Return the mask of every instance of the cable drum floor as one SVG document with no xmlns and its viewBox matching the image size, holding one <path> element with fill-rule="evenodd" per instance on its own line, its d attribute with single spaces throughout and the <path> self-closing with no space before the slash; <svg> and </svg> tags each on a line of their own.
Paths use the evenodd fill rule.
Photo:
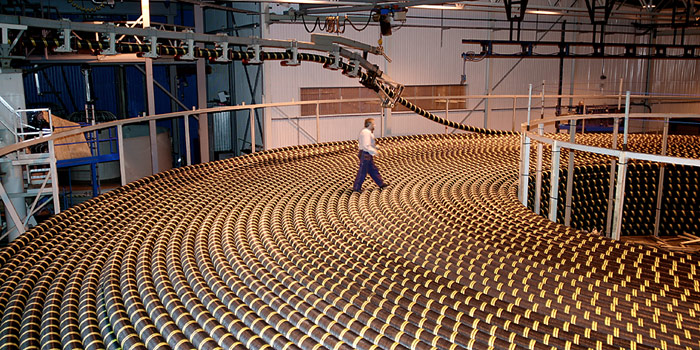
<svg viewBox="0 0 700 350">
<path fill-rule="evenodd" d="M 0 348 L 7 349 L 341 349 L 700 349 L 700 293 L 698 256 L 621 243 L 552 223 L 524 208 L 517 200 L 519 135 L 484 136 L 472 135 L 398 137 L 381 140 L 382 151 L 376 162 L 389 187 L 381 190 L 368 180 L 361 195 L 350 191 L 357 167 L 356 142 L 346 142 L 288 148 L 178 169 L 139 180 L 66 211 L 30 231 L 0 252 Z"/>
</svg>

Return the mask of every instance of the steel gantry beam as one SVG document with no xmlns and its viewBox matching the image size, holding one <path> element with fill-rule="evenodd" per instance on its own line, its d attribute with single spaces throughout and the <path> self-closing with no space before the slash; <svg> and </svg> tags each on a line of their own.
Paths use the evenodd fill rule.
<svg viewBox="0 0 700 350">
<path fill-rule="evenodd" d="M 517 23 L 517 40 L 520 40 L 520 31 L 521 23 L 524 18 L 526 10 L 527 10 L 528 0 L 502 0 L 505 7 L 506 15 L 507 20 L 510 22 L 510 40 L 513 40 L 513 23 Z M 518 14 L 513 15 L 514 9 L 518 8 Z"/>
<path fill-rule="evenodd" d="M 224 52 L 221 47 L 236 46 L 242 46 L 259 51 L 260 47 L 278 48 L 288 50 L 306 50 L 336 53 L 344 58 L 357 61 L 361 66 L 371 72 L 380 73 L 378 67 L 372 64 L 364 57 L 364 53 L 383 54 L 382 49 L 351 40 L 332 36 L 332 39 L 325 39 L 323 35 L 315 35 L 316 42 L 310 42 L 287 40 L 266 39 L 254 37 L 244 37 L 216 34 L 211 34 L 163 30 L 155 28 L 141 28 L 116 26 L 112 24 L 103 24 L 75 22 L 64 20 L 53 20 L 16 16 L 0 15 L 0 24 L 36 28 L 57 30 L 62 36 L 61 40 L 52 39 L 48 40 L 39 38 L 33 41 L 37 46 L 45 46 L 58 44 L 58 52 L 74 53 L 78 47 L 72 44 L 80 43 L 86 49 L 99 50 L 102 54 L 115 47 L 114 42 L 118 36 L 131 36 L 143 39 L 140 43 L 123 43 L 121 49 L 131 53 L 142 52 L 152 58 L 157 58 L 159 53 L 169 55 L 179 55 L 181 59 L 192 59 L 196 57 L 213 58 L 219 58 L 219 52 Z M 90 41 L 73 38 L 72 32 L 98 33 L 107 38 L 106 41 Z M 167 46 L 158 43 L 165 40 L 175 40 L 183 43 L 182 47 Z M 214 45 L 219 49 L 199 49 L 194 46 L 201 43 Z M 361 50 L 362 54 L 349 50 L 343 46 Z M 16 58 L 14 57 L 0 57 L 1 58 Z"/>
<path fill-rule="evenodd" d="M 616 0 L 603 0 L 601 5 L 598 4 L 598 0 L 585 0 L 586 7 L 588 11 L 590 21 L 593 26 L 592 42 L 596 42 L 596 34 L 598 26 L 600 26 L 600 30 L 599 43 L 604 43 L 605 27 L 609 21 L 610 15 L 615 4 Z"/>
<path fill-rule="evenodd" d="M 562 42 L 552 41 L 521 41 L 499 40 L 481 40 L 463 39 L 462 44 L 475 44 L 480 45 L 482 49 L 478 56 L 500 58 L 612 58 L 635 59 L 700 59 L 700 45 L 680 45 L 621 43 Z M 513 46 L 521 46 L 521 52 L 498 53 L 495 48 L 504 48 Z M 536 48 L 550 48 L 547 53 L 537 53 Z M 552 52 L 551 47 L 559 48 L 556 52 Z M 573 52 L 572 47 L 582 48 Z"/>
</svg>

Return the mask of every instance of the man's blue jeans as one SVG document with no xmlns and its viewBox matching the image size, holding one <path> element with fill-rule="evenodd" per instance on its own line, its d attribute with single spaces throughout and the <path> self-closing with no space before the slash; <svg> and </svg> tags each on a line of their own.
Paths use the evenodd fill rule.
<svg viewBox="0 0 700 350">
<path fill-rule="evenodd" d="M 370 176 L 379 187 L 383 187 L 384 183 L 375 164 L 374 165 L 373 156 L 367 152 L 363 151 L 359 151 L 359 159 L 360 161 L 358 173 L 354 183 L 353 190 L 359 192 L 365 179 L 368 172 Z"/>
</svg>

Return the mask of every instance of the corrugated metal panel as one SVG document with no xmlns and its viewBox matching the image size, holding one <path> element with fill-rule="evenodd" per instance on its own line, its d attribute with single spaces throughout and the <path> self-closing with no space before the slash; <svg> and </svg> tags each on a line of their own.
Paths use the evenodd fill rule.
<svg viewBox="0 0 700 350">
<path fill-rule="evenodd" d="M 125 67 L 126 84 L 127 116 L 125 117 L 133 117 L 141 115 L 147 110 L 145 98 L 145 79 L 142 73 L 135 68 L 130 66 Z"/>
<path fill-rule="evenodd" d="M 214 136 L 214 152 L 228 152 L 232 151 L 231 113 L 229 112 L 218 112 L 216 113 L 211 113 L 213 126 Z"/>
<path fill-rule="evenodd" d="M 111 66 L 96 66 L 92 68 L 92 80 L 94 84 L 94 91 L 96 103 L 96 109 L 109 111 L 119 117 L 118 112 L 118 102 L 117 87 L 115 81 L 115 67 Z"/>
<path fill-rule="evenodd" d="M 370 60 L 395 80 L 406 85 L 459 84 L 463 66 L 461 54 L 466 51 L 481 51 L 479 46 L 461 44 L 461 39 L 509 39 L 509 31 L 496 31 L 489 34 L 487 30 L 404 28 L 395 31 L 392 36 L 383 38 L 385 51 L 394 60 L 386 69 L 384 60 L 370 56 Z M 572 85 L 574 94 L 618 94 L 621 77 L 623 81 L 623 91 L 629 90 L 638 93 L 646 92 L 648 84 L 652 93 L 669 93 L 700 94 L 700 62 L 675 60 L 654 60 L 648 77 L 648 60 L 600 59 L 566 59 L 564 63 L 562 93 L 569 94 Z M 540 92 L 543 79 L 546 94 L 556 93 L 559 85 L 559 61 L 555 59 L 494 59 L 466 63 L 466 80 L 470 94 L 484 94 L 487 90 L 487 66 L 490 65 L 492 86 L 501 81 L 492 94 L 527 94 L 528 84 L 533 84 L 536 95 Z M 278 64 L 267 62 L 265 66 L 265 94 L 268 102 L 299 100 L 301 87 L 330 87 L 359 86 L 358 81 L 322 68 L 318 64 L 304 63 L 297 67 L 282 67 Z M 354 138 L 358 128 L 351 118 L 324 118 L 321 124 L 323 141 Z M 488 127 L 511 130 L 513 121 L 512 100 L 490 101 L 489 108 L 496 108 L 489 114 Z M 404 121 L 390 131 L 395 134 L 413 134 L 429 132 L 440 132 L 441 125 L 435 128 L 418 116 L 415 120 L 404 117 Z M 292 145 L 298 142 L 296 129 L 285 121 L 272 122 L 278 129 L 272 131 L 270 140 L 277 145 Z M 270 38 L 309 40 L 309 35 L 301 25 L 271 25 Z M 538 40 L 557 41 L 561 40 L 559 31 L 547 32 L 549 23 L 538 31 L 523 31 L 521 40 Z M 377 41 L 377 27 L 359 33 L 349 28 L 342 36 L 372 44 Z M 607 42 L 631 42 L 646 43 L 650 38 L 629 33 L 606 36 Z M 464 21 L 434 19 L 415 20 L 427 25 L 465 25 Z M 470 17 L 496 18 L 486 13 L 467 13 L 459 11 L 444 11 L 451 17 L 466 15 Z M 483 127 L 484 119 L 483 112 L 476 112 L 468 119 L 467 124 Z M 569 35 L 567 41 L 592 42 L 590 34 Z M 410 9 L 412 16 L 428 15 L 440 17 L 439 12 Z M 526 112 L 520 109 L 516 113 L 516 129 L 525 118 Z M 630 24 L 630 21 L 613 19 L 610 24 Z M 283 117 L 282 113 L 273 110 L 268 112 L 274 118 Z M 546 99 L 546 106 L 555 106 L 556 99 Z M 551 117 L 555 110 L 548 108 L 544 114 Z M 482 25 L 487 22 L 471 21 L 468 25 Z M 479 101 L 469 100 L 469 107 L 475 107 Z M 605 101 L 590 99 L 589 103 L 602 103 Z M 526 101 L 520 100 L 517 105 L 524 108 Z M 668 37 L 658 37 L 659 42 L 668 41 Z M 576 25 L 569 23 L 567 29 Z M 676 108 L 687 110 L 686 106 Z M 313 124 L 309 130 L 316 130 Z M 536 113 L 539 118 L 539 108 Z"/>
<path fill-rule="evenodd" d="M 65 116 L 76 111 L 83 111 L 86 99 L 83 77 L 80 71 L 80 67 L 76 65 L 54 65 L 46 68 L 38 72 L 40 90 L 36 89 L 35 78 L 34 74 L 30 74 L 25 77 L 24 81 L 26 100 L 28 107 L 51 107 L 56 114 L 63 110 Z"/>
<path fill-rule="evenodd" d="M 156 107 L 155 105 L 156 114 L 160 114 L 172 112 L 172 108 L 171 101 L 170 97 L 158 87 L 154 85 L 154 96 Z M 154 65 L 153 68 L 154 81 L 159 83 L 169 91 L 170 91 L 170 81 L 168 71 L 169 66 L 163 65 Z"/>
</svg>

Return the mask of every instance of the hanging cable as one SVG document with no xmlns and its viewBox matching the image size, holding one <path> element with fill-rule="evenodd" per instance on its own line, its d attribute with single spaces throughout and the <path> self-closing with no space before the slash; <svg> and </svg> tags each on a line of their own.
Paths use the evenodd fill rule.
<svg viewBox="0 0 700 350">
<path fill-rule="evenodd" d="M 317 27 L 318 27 L 320 22 L 319 18 L 316 18 L 316 20 L 312 29 L 310 31 L 305 21 L 305 16 L 303 15 L 301 15 L 302 22 L 307 32 L 310 33 L 314 32 Z"/>
<path fill-rule="evenodd" d="M 360 29 L 354 25 L 354 24 L 350 18 L 346 16 L 345 19 L 345 21 L 349 22 L 352 27 L 357 31 L 364 31 L 369 25 L 372 19 L 373 14 L 374 10 L 371 10 L 368 16 L 368 19 L 366 23 L 362 29 Z"/>
<path fill-rule="evenodd" d="M 73 7 L 83 12 L 90 13 L 94 13 L 101 9 L 105 6 L 105 2 L 101 2 L 96 6 L 92 8 L 87 8 L 76 2 L 76 0 L 67 0 Z"/>
</svg>

